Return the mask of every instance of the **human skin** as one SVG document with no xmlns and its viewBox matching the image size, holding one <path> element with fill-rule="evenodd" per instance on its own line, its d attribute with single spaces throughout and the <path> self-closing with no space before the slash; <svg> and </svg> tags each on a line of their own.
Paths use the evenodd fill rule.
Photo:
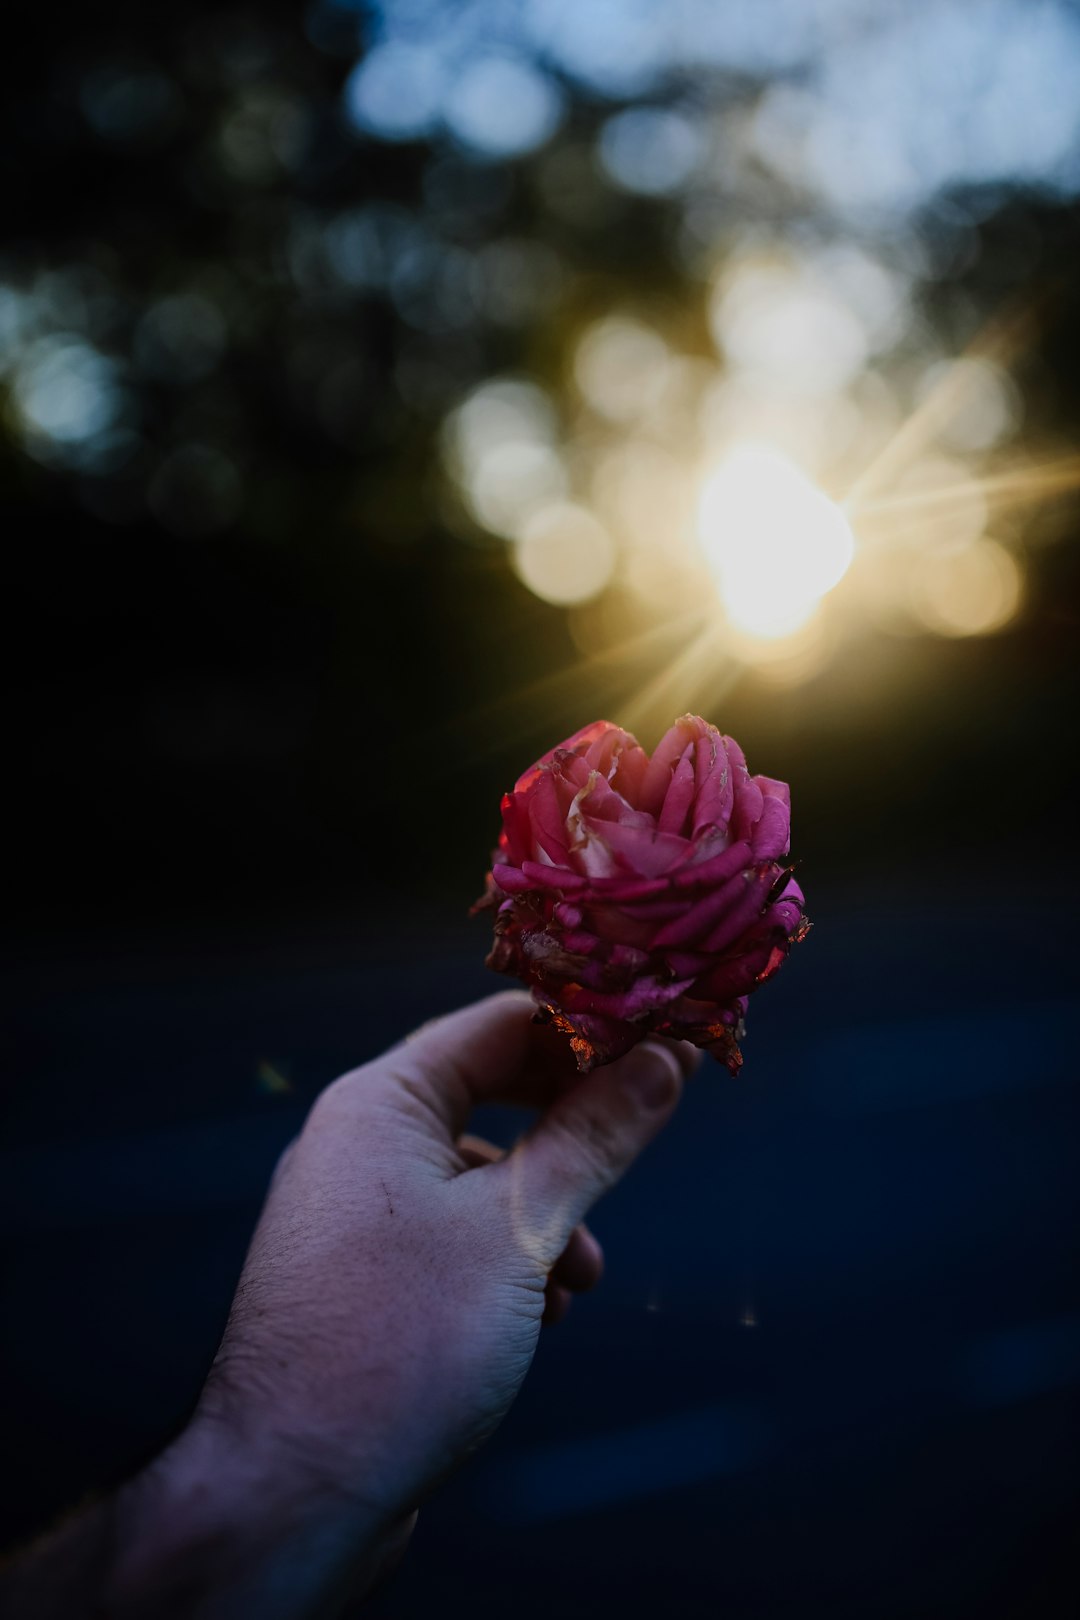
<svg viewBox="0 0 1080 1620">
<path fill-rule="evenodd" d="M 669 1118 L 699 1053 L 681 1043 L 649 1041 L 583 1079 L 558 1033 L 535 1024 L 529 996 L 509 991 L 435 1021 L 381 1057 L 328 1086 L 277 1169 L 247 1257 L 223 1341 L 192 1419 L 175 1443 L 124 1489 L 74 1518 L 10 1565 L 0 1587 L 13 1618 L 75 1616 L 288 1620 L 337 1616 L 380 1583 L 402 1554 L 421 1501 L 492 1433 L 516 1396 L 534 1354 L 542 1322 L 560 1320 L 574 1294 L 598 1282 L 603 1256 L 582 1220 Z M 492 1101 L 537 1109 L 536 1120 L 508 1155 L 464 1132 L 472 1107 Z"/>
</svg>

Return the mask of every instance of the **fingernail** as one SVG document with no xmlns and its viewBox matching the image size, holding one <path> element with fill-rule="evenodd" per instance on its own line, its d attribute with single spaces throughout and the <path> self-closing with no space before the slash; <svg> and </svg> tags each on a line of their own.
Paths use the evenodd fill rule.
<svg viewBox="0 0 1080 1620">
<path fill-rule="evenodd" d="M 638 1046 L 626 1059 L 625 1083 L 643 1107 L 652 1111 L 658 1111 L 669 1106 L 673 1102 L 681 1080 L 680 1065 L 674 1053 L 660 1045 L 647 1042 Z"/>
</svg>

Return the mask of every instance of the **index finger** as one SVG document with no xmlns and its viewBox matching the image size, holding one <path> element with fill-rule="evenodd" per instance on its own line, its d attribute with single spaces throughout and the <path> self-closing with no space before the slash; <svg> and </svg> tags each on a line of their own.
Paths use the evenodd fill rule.
<svg viewBox="0 0 1080 1620">
<path fill-rule="evenodd" d="M 414 1099 L 422 1101 L 454 1137 L 460 1134 L 472 1109 L 480 1104 L 508 1103 L 531 1107 L 544 1107 L 577 1078 L 576 1064 L 568 1042 L 552 1026 L 535 1023 L 536 1005 L 525 991 L 505 991 L 427 1023 L 375 1062 L 374 1067 L 389 1079 L 402 1083 Z"/>
</svg>

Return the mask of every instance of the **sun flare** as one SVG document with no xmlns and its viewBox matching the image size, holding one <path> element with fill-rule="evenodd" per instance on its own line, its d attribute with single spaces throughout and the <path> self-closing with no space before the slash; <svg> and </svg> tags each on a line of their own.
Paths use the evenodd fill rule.
<svg viewBox="0 0 1080 1620">
<path fill-rule="evenodd" d="M 699 538 L 729 620 L 739 630 L 764 638 L 787 636 L 812 618 L 822 597 L 840 581 L 854 556 L 854 538 L 845 514 L 807 478 L 791 460 L 765 444 L 749 443 L 735 446 L 703 484 L 698 507 Z"/>
</svg>

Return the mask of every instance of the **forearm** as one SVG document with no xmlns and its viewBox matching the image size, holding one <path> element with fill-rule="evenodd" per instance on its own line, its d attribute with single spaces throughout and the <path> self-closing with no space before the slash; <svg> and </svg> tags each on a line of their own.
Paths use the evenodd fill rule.
<svg viewBox="0 0 1080 1620">
<path fill-rule="evenodd" d="M 216 1620 L 329 1620 L 376 1585 L 408 1534 L 403 1528 L 382 1523 L 359 1502 L 295 1488 L 291 1481 L 224 1446 L 212 1427 L 195 1424 L 144 1472 L 112 1496 L 89 1506 L 11 1561 L 0 1574 L 0 1609 L 15 1620 Z"/>
</svg>

